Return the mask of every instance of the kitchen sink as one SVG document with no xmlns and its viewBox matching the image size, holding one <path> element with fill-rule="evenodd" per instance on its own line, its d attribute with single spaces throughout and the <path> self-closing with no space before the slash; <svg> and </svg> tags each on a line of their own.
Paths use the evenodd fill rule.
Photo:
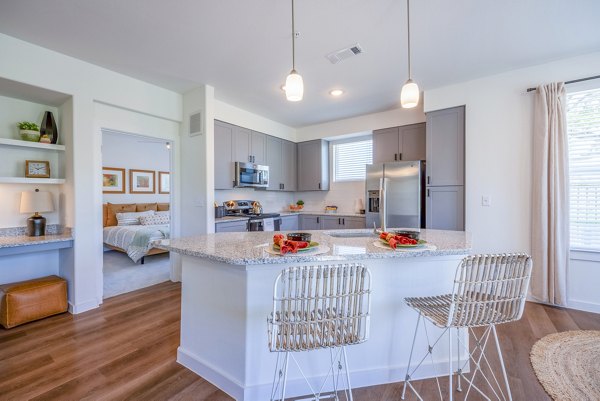
<svg viewBox="0 0 600 401">
<path fill-rule="evenodd" d="M 377 237 L 372 231 L 352 232 L 337 231 L 335 232 L 327 232 L 326 234 L 332 237 L 337 238 L 375 238 Z"/>
</svg>

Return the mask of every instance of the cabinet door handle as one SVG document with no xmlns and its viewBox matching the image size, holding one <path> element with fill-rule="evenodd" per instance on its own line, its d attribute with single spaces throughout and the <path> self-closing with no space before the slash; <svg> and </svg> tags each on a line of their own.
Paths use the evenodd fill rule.
<svg viewBox="0 0 600 401">
<path fill-rule="evenodd" d="M 431 190 L 427 189 L 427 197 L 430 197 L 430 191 Z"/>
<path fill-rule="evenodd" d="M 317 218 L 317 224 L 321 223 L 320 222 L 320 218 L 318 216 Z"/>
<path fill-rule="evenodd" d="M 430 181 L 430 176 L 427 176 L 427 184 L 431 184 L 430 183 L 431 179 Z"/>
<path fill-rule="evenodd" d="M 345 227 L 345 218 L 342 219 L 342 223 Z"/>
<path fill-rule="evenodd" d="M 285 185 L 283 182 L 281 185 L 281 189 L 285 189 Z"/>
<path fill-rule="evenodd" d="M 402 160 L 402 153 L 399 153 L 399 160 Z"/>
<path fill-rule="evenodd" d="M 318 189 L 321 189 L 321 184 L 319 181 L 318 185 Z"/>
<path fill-rule="evenodd" d="M 394 156 L 394 160 L 397 161 L 397 153 L 395 153 Z"/>
</svg>

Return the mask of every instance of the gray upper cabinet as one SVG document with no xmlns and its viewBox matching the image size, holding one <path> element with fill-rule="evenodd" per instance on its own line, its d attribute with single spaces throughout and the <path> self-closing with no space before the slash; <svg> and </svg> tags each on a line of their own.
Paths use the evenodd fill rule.
<svg viewBox="0 0 600 401">
<path fill-rule="evenodd" d="M 268 190 L 283 190 L 282 186 L 284 177 L 283 168 L 283 140 L 269 135 L 266 139 L 266 163 L 269 167 L 269 183 Z"/>
<path fill-rule="evenodd" d="M 234 173 L 234 160 L 232 156 L 234 126 L 220 121 L 215 120 L 214 133 L 215 158 L 214 159 L 214 169 L 215 189 L 233 189 Z"/>
<path fill-rule="evenodd" d="M 425 160 L 426 156 L 426 135 L 424 122 L 405 126 L 382 129 L 373 131 L 373 163 L 379 163 L 404 160 Z"/>
<path fill-rule="evenodd" d="M 267 162 L 266 157 L 266 145 L 267 135 L 252 130 L 251 134 L 250 149 L 250 154 L 252 158 L 252 162 L 256 164 L 262 165 L 266 165 Z"/>
<path fill-rule="evenodd" d="M 302 142 L 297 145 L 298 149 L 297 154 L 298 159 L 297 162 L 297 191 L 310 191 L 329 190 L 329 159 L 328 142 L 324 140 L 314 140 L 312 141 Z"/>
<path fill-rule="evenodd" d="M 465 143 L 465 110 L 464 106 L 430 112 L 426 114 L 427 123 L 426 127 L 427 171 L 427 185 L 436 186 L 464 185 L 464 165 Z"/>
<path fill-rule="evenodd" d="M 399 129 L 398 127 L 389 128 L 373 131 L 373 163 L 381 163 L 398 160 L 398 153 L 400 153 Z"/>
<path fill-rule="evenodd" d="M 284 191 L 296 191 L 297 187 L 297 144 L 289 141 L 283 140 L 282 147 L 282 171 L 283 175 L 282 186 Z"/>
<path fill-rule="evenodd" d="M 233 153 L 234 161 L 243 162 L 247 162 L 264 165 L 266 162 L 266 135 L 249 129 L 237 126 L 233 126 Z"/>
<path fill-rule="evenodd" d="M 426 210 L 426 227 L 430 229 L 451 230 L 464 231 L 464 186 L 439 186 L 437 187 L 427 187 Z"/>
<path fill-rule="evenodd" d="M 426 160 L 426 126 L 425 122 L 420 124 L 416 124 L 400 127 L 399 128 L 399 137 L 401 141 L 400 154 L 399 160 Z"/>
</svg>

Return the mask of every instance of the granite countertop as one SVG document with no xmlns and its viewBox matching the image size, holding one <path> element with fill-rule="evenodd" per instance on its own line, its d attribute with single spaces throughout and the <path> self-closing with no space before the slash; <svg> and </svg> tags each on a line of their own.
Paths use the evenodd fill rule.
<svg viewBox="0 0 600 401">
<path fill-rule="evenodd" d="M 350 212 L 336 212 L 314 211 L 303 211 L 297 212 L 286 211 L 279 213 L 283 216 L 296 215 L 315 215 L 322 216 L 326 215 L 327 216 L 332 215 L 330 216 L 349 217 L 360 217 L 365 218 L 365 214 L 356 213 Z"/>
<path fill-rule="evenodd" d="M 72 234 L 70 230 L 66 230 L 61 234 L 51 234 L 44 236 L 31 237 L 26 235 L 10 235 L 0 236 L 0 248 L 20 247 L 21 246 L 38 245 L 50 243 L 69 241 L 73 240 Z"/>
<path fill-rule="evenodd" d="M 272 243 L 273 232 L 250 232 L 209 234 L 161 241 L 157 247 L 185 255 L 209 259 L 235 265 L 253 265 L 350 260 L 423 257 L 468 254 L 471 249 L 471 238 L 469 233 L 454 231 L 430 230 L 421 230 L 421 238 L 427 241 L 429 245 L 434 245 L 437 249 L 407 250 L 395 250 L 381 248 L 373 244 L 379 239 L 371 230 L 360 229 L 356 230 L 312 231 L 312 240 L 329 249 L 326 253 L 314 255 L 300 253 L 286 256 L 273 255 L 267 252 Z M 358 237 L 332 237 L 337 233 L 344 235 L 355 233 L 362 236 Z"/>
</svg>

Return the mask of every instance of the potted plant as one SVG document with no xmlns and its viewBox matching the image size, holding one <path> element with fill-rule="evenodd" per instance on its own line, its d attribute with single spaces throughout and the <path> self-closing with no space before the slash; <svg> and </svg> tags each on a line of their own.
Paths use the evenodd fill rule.
<svg viewBox="0 0 600 401">
<path fill-rule="evenodd" d="M 40 138 L 40 134 L 38 125 L 32 122 L 18 122 L 17 125 L 19 129 L 21 139 L 27 141 L 35 142 L 39 142 Z"/>
<path fill-rule="evenodd" d="M 304 202 L 302 200 L 298 200 L 296 203 L 297 206 L 299 210 L 303 209 Z"/>
</svg>

